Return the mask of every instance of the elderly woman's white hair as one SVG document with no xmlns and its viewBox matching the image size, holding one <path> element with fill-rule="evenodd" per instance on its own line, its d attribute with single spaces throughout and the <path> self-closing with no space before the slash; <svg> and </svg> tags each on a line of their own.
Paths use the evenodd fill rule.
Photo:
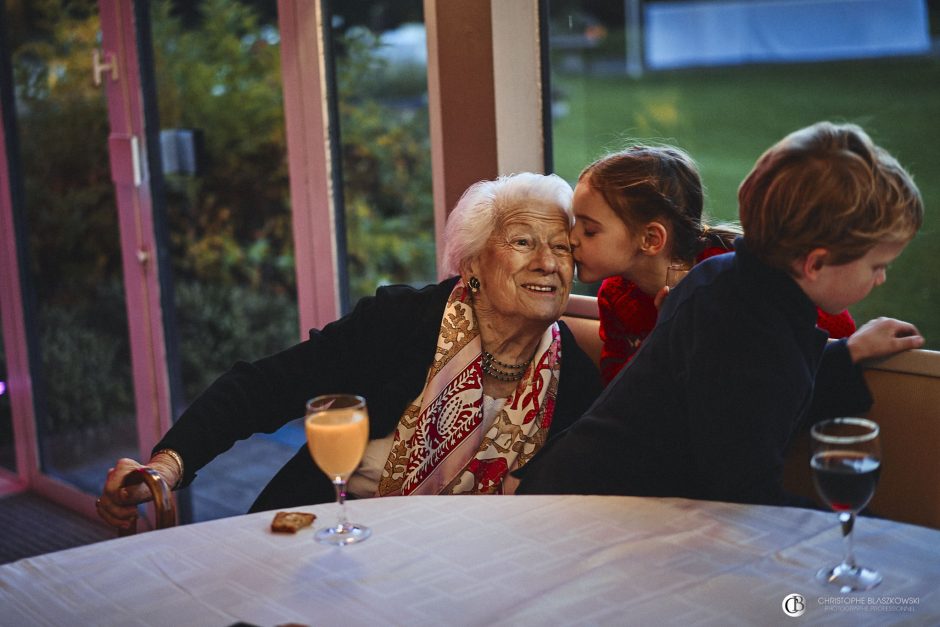
<svg viewBox="0 0 940 627">
<path fill-rule="evenodd" d="M 460 273 L 462 267 L 480 253 L 501 220 L 522 208 L 541 210 L 547 215 L 556 212 L 565 216 L 570 227 L 574 221 L 571 205 L 573 193 L 571 186 L 562 178 L 554 174 L 546 175 L 524 172 L 499 177 L 495 180 L 475 183 L 465 191 L 449 216 L 445 227 L 443 264 L 446 275 L 451 276 Z"/>
</svg>

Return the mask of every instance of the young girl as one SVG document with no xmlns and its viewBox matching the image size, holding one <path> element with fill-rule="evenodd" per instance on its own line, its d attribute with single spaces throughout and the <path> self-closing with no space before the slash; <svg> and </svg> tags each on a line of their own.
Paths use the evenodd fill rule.
<svg viewBox="0 0 940 627">
<path fill-rule="evenodd" d="M 588 166 L 580 174 L 573 201 L 576 221 L 571 237 L 579 280 L 589 283 L 604 279 L 597 295 L 600 319 L 600 336 L 602 341 L 601 374 L 606 385 L 633 356 L 656 323 L 659 304 L 667 292 L 667 276 L 670 267 L 686 271 L 705 258 L 731 251 L 734 238 L 742 233 L 735 227 L 710 227 L 702 221 L 703 201 L 702 183 L 696 166 L 687 154 L 675 147 L 635 145 L 625 150 L 604 156 Z M 817 324 L 833 338 L 847 337 L 855 331 L 855 324 L 847 310 L 835 315 L 818 310 Z"/>
</svg>

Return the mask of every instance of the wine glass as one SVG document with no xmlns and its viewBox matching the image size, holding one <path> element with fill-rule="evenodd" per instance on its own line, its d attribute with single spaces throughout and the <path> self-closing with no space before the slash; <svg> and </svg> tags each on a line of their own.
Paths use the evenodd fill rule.
<svg viewBox="0 0 940 627">
<path fill-rule="evenodd" d="M 855 561 L 852 544 L 852 534 L 857 513 L 867 505 L 874 493 L 880 471 L 880 459 L 879 426 L 873 421 L 861 418 L 843 417 L 817 423 L 811 428 L 812 450 L 811 467 L 817 492 L 831 509 L 838 513 L 844 539 L 844 556 L 841 564 L 821 569 L 815 578 L 823 584 L 838 587 L 842 593 L 872 589 L 882 581 L 882 575 L 875 570 L 859 566 Z"/>
<path fill-rule="evenodd" d="M 368 441 L 369 423 L 365 399 L 360 396 L 345 394 L 332 394 L 317 397 L 308 401 L 305 422 L 308 447 L 314 460 L 321 470 L 331 478 L 334 485 L 340 510 L 338 520 L 335 526 L 319 530 L 314 536 L 318 542 L 340 546 L 363 541 L 371 535 L 371 528 L 347 521 L 345 504 L 347 480 L 360 463 Z"/>
</svg>

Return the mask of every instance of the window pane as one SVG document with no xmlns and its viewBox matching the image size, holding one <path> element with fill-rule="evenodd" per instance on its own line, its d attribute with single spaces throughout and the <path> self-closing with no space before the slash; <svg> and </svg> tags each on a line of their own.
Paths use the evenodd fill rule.
<svg viewBox="0 0 940 627">
<path fill-rule="evenodd" d="M 255 360 L 298 342 L 298 321 L 280 69 L 279 37 L 275 1 L 244 3 L 232 0 L 208 0 L 198 3 L 151 2 L 151 21 L 164 186 L 162 202 L 165 206 L 177 310 L 183 401 L 185 405 L 238 360 Z M 245 513 L 264 485 L 305 440 L 298 428 L 297 437 L 257 435 L 205 467 L 190 490 L 195 521 Z"/>
<path fill-rule="evenodd" d="M 7 33 L 12 59 L 28 241 L 19 243 L 27 249 L 29 282 L 37 300 L 30 323 L 37 331 L 40 354 L 34 368 L 32 384 L 37 406 L 37 427 L 42 471 L 92 493 L 98 493 L 107 468 L 120 456 L 136 456 L 136 424 L 116 206 L 107 151 L 108 121 L 103 89 L 92 85 L 90 67 L 93 49 L 98 46 L 98 18 L 93 3 L 82 9 L 73 3 L 67 10 L 49 3 L 24 11 L 7 11 Z"/>
<path fill-rule="evenodd" d="M 762 151 L 789 132 L 823 119 L 858 123 L 914 174 L 929 209 L 940 204 L 940 154 L 935 148 L 940 140 L 940 59 L 927 48 L 915 54 L 926 38 L 924 23 L 913 18 L 893 41 L 862 41 L 854 58 L 809 60 L 804 49 L 788 52 L 799 60 L 779 58 L 773 63 L 748 63 L 727 59 L 728 52 L 753 43 L 742 28 L 742 42 L 729 42 L 710 51 L 713 65 L 693 66 L 706 58 L 680 60 L 688 66 L 651 69 L 650 58 L 663 65 L 663 55 L 681 56 L 682 38 L 660 47 L 663 23 L 649 12 L 666 6 L 695 11 L 684 15 L 703 40 L 714 41 L 709 29 L 725 27 L 732 16 L 712 21 L 702 10 L 722 10 L 730 6 L 749 8 L 749 2 L 667 3 L 645 2 L 606 3 L 588 0 L 550 0 L 554 170 L 573 183 L 582 167 L 603 153 L 625 147 L 630 140 L 676 143 L 698 161 L 707 190 L 706 211 L 715 220 L 737 219 L 736 189 Z M 888 282 L 850 310 L 859 324 L 882 314 L 908 320 L 919 326 L 931 348 L 940 349 L 940 286 L 928 271 L 940 246 L 940 216 L 928 209 L 923 229 L 890 270 Z M 765 39 L 791 41 L 793 34 L 782 30 L 793 21 L 781 18 L 771 22 L 778 29 Z M 631 4 L 641 9 L 645 31 L 631 37 Z M 820 37 L 834 39 L 876 29 L 859 29 L 847 34 L 835 32 L 840 20 L 827 20 L 828 28 Z M 928 6 L 935 39 L 940 16 L 934 2 Z M 884 23 L 901 30 L 899 13 Z M 905 55 L 879 53 L 890 44 Z M 593 293 L 597 286 L 581 286 L 580 293 Z M 847 11 L 857 10 L 849 0 L 840 4 Z M 673 15 L 666 26 L 686 23 Z M 853 18 L 865 21 L 870 15 L 856 12 Z"/>
<path fill-rule="evenodd" d="M 341 152 L 342 192 L 346 232 L 348 290 L 350 303 L 373 293 L 378 285 L 394 283 L 427 284 L 436 279 L 427 102 L 426 43 L 421 0 L 389 1 L 331 2 L 333 45 Z"/>
</svg>

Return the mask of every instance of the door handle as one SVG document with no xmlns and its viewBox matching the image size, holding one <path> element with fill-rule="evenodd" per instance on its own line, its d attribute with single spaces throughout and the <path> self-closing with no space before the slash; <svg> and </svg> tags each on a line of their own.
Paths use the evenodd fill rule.
<svg viewBox="0 0 940 627">
<path fill-rule="evenodd" d="M 95 86 L 100 86 L 102 82 L 102 74 L 106 72 L 110 72 L 112 81 L 116 81 L 119 79 L 117 58 L 113 52 L 105 52 L 104 56 L 106 60 L 102 62 L 102 52 L 95 48 L 92 53 L 92 61 L 93 81 Z"/>
</svg>

